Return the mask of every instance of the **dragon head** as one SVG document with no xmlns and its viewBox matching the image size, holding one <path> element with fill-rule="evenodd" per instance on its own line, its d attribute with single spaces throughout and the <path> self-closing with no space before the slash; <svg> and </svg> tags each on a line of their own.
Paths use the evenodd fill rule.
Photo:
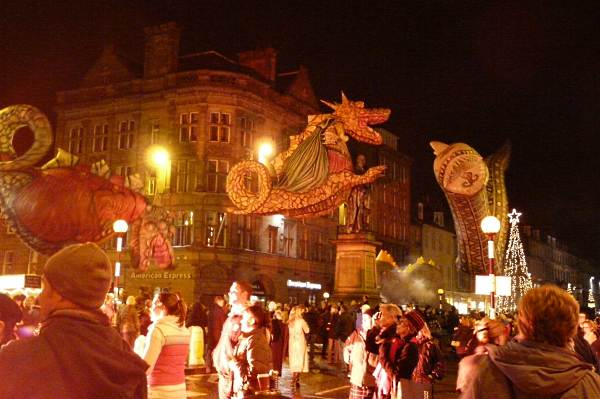
<svg viewBox="0 0 600 399">
<path fill-rule="evenodd" d="M 356 140 L 370 144 L 379 145 L 383 142 L 381 135 L 372 129 L 369 125 L 375 125 L 385 122 L 389 117 L 391 110 L 383 108 L 365 108 L 364 101 L 350 101 L 342 91 L 341 95 L 342 99 L 342 104 L 336 104 L 321 100 L 325 104 L 334 110 L 333 116 L 335 120 L 343 124 L 346 132 Z"/>
</svg>

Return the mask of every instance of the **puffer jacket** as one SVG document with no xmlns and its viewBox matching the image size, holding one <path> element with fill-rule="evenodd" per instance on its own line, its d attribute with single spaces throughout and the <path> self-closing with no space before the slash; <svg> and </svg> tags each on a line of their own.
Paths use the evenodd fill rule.
<svg viewBox="0 0 600 399">
<path fill-rule="evenodd" d="M 257 375 L 268 373 L 272 367 L 272 355 L 265 328 L 258 328 L 253 331 L 248 333 L 242 333 L 236 346 L 233 352 L 233 358 L 230 362 L 230 366 L 233 376 L 233 393 L 237 396 L 244 396 L 240 393 L 253 392 L 259 390 Z"/>
<path fill-rule="evenodd" d="M 504 346 L 486 345 L 484 352 L 466 357 L 460 364 L 457 389 L 461 390 L 460 399 L 482 398 L 488 397 L 492 391 L 495 399 L 525 399 L 542 398 L 561 399 L 600 398 L 600 377 L 594 371 L 592 365 L 584 362 L 573 350 L 529 341 L 511 342 Z"/>
</svg>

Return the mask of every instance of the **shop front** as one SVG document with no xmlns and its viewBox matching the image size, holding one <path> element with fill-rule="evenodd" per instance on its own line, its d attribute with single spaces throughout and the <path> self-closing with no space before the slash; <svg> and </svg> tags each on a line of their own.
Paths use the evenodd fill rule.
<svg viewBox="0 0 600 399">
<path fill-rule="evenodd" d="M 0 275 L 0 292 L 6 293 L 12 296 L 17 293 L 21 293 L 27 296 L 31 295 L 36 296 L 41 292 L 41 276 L 29 274 L 17 274 L 15 275 Z"/>
<path fill-rule="evenodd" d="M 323 293 L 323 284 L 309 281 L 304 281 L 287 279 L 286 284 L 288 290 L 289 302 L 293 304 L 301 304 L 308 303 L 312 305 L 316 305 L 322 297 Z"/>
</svg>

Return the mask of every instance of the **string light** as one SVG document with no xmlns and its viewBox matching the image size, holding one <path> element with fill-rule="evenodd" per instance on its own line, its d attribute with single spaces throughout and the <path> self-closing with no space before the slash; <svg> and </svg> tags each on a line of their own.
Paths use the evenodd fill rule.
<svg viewBox="0 0 600 399">
<path fill-rule="evenodd" d="M 504 275 L 511 278 L 511 296 L 500 296 L 497 307 L 500 312 L 507 313 L 515 311 L 519 300 L 526 292 L 532 288 L 532 282 L 530 273 L 528 271 L 526 260 L 518 227 L 520 214 L 515 209 L 508 215 L 511 226 L 505 258 Z"/>
</svg>

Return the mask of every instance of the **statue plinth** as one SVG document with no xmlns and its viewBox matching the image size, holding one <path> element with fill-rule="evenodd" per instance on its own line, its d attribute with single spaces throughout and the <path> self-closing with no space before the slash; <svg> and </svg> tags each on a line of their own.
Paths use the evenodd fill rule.
<svg viewBox="0 0 600 399">
<path fill-rule="evenodd" d="M 382 243 L 375 241 L 373 233 L 367 232 L 360 233 L 339 233 L 337 239 L 331 242 L 336 245 L 336 265 L 334 285 L 334 297 L 344 299 L 361 299 L 364 294 L 370 297 L 379 297 L 379 286 L 378 275 L 376 265 L 377 248 Z"/>
</svg>

